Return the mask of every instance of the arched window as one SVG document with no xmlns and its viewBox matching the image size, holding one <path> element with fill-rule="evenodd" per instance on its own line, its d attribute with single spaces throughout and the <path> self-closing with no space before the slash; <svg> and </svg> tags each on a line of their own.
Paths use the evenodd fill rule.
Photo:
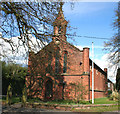
<svg viewBox="0 0 120 114">
<path fill-rule="evenodd" d="M 52 69 L 51 63 L 52 61 L 52 54 L 50 52 L 48 55 L 48 66 L 46 67 L 46 71 L 47 73 L 51 73 Z"/>
<path fill-rule="evenodd" d="M 64 60 L 63 69 L 63 73 L 66 73 L 67 69 L 67 51 L 65 51 L 64 56 Z"/>
</svg>

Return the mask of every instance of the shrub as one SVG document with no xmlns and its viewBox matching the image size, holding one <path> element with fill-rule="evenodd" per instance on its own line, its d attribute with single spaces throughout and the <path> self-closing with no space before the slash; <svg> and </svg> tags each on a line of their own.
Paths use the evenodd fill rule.
<svg viewBox="0 0 120 114">
<path fill-rule="evenodd" d="M 108 95 L 111 95 L 112 94 L 112 90 L 108 90 Z"/>
<path fill-rule="evenodd" d="M 24 87 L 22 93 L 22 106 L 25 106 L 27 101 L 27 98 L 26 87 Z"/>
<path fill-rule="evenodd" d="M 119 97 L 118 99 L 119 95 L 117 91 L 113 91 L 111 95 L 110 96 L 110 100 L 114 100 L 114 101 L 119 99 Z"/>
<path fill-rule="evenodd" d="M 12 96 L 12 92 L 11 83 L 8 87 L 7 91 L 6 102 L 9 106 L 11 103 Z"/>
<path fill-rule="evenodd" d="M 70 83 L 69 85 L 70 89 L 68 89 L 72 92 L 70 92 L 71 96 L 71 100 L 75 101 L 73 102 L 80 104 L 78 103 L 83 103 L 85 99 L 85 95 L 87 95 L 88 94 L 86 88 L 86 86 L 83 86 L 83 84 L 79 82 L 75 82 L 77 83 Z"/>
</svg>

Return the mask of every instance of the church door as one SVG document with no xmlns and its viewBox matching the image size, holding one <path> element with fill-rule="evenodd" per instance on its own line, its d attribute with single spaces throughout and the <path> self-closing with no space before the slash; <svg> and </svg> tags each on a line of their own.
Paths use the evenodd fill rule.
<svg viewBox="0 0 120 114">
<path fill-rule="evenodd" d="M 53 83 L 52 79 L 50 79 L 46 82 L 45 87 L 45 99 L 49 100 L 50 99 L 53 97 Z"/>
</svg>

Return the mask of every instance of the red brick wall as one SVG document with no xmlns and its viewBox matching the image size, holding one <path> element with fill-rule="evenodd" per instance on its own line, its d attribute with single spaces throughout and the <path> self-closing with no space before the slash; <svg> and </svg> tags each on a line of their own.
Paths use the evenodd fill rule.
<svg viewBox="0 0 120 114">
<path fill-rule="evenodd" d="M 104 92 L 96 91 L 94 93 L 94 98 L 101 98 L 106 97 L 105 93 Z M 90 95 L 92 95 L 92 91 L 90 91 Z M 92 99 L 92 96 L 89 98 Z"/>
<path fill-rule="evenodd" d="M 66 43 L 62 42 L 60 45 L 60 49 L 63 51 L 61 51 L 62 53 L 61 60 L 61 64 L 63 67 L 64 55 L 64 51 L 67 51 L 68 52 L 67 57 L 67 68 L 68 66 L 67 71 L 66 73 L 69 74 L 82 74 L 83 72 L 83 52 L 81 52 L 77 49 L 76 49 L 70 45 Z M 80 62 L 82 62 L 82 65 L 80 65 Z"/>
<path fill-rule="evenodd" d="M 88 90 L 87 95 L 84 96 L 86 100 L 89 100 L 89 48 L 85 48 L 83 49 L 85 50 L 81 51 L 74 47 L 64 42 L 60 44 L 63 44 L 61 45 L 60 45 L 60 49 L 64 49 L 61 51 L 63 52 L 61 58 L 62 56 L 61 62 L 62 70 L 63 68 L 63 61 L 64 51 L 67 51 L 68 52 L 67 65 L 67 71 L 64 75 L 63 73 L 64 80 L 66 83 L 66 89 L 68 84 L 69 85 L 71 83 L 76 83 L 78 82 L 83 83 L 81 84 L 87 88 L 84 89 Z M 74 97 L 74 93 L 70 92 L 69 88 L 68 90 L 69 92 L 68 96 L 65 96 L 65 99 L 69 98 L 70 99 L 73 95 Z M 67 94 L 66 92 L 65 94 Z"/>
<path fill-rule="evenodd" d="M 94 64 L 95 68 L 94 66 L 94 91 L 95 89 L 94 94 L 94 98 L 98 98 L 105 97 L 107 94 L 107 75 L 103 70 L 99 68 Z M 90 90 L 92 91 L 92 67 L 90 64 Z M 92 93 L 91 91 L 90 94 L 90 99 L 92 99 Z"/>
<path fill-rule="evenodd" d="M 83 86 L 86 86 L 86 90 L 88 90 L 88 92 L 86 96 L 85 94 L 85 99 L 87 100 L 91 99 L 92 95 L 90 91 L 89 93 L 89 88 L 91 91 L 92 87 L 92 72 L 91 65 L 89 59 L 89 48 L 85 48 L 83 49 L 85 50 L 81 51 L 67 43 L 63 42 L 60 44 L 59 45 L 60 53 L 59 53 L 61 57 L 59 60 L 60 62 L 60 74 L 63 73 L 64 54 L 65 51 L 67 51 L 67 71 L 63 76 L 59 75 L 55 75 L 55 56 L 53 53 L 53 58 L 51 63 L 52 69 L 52 75 L 48 73 L 45 72 L 45 69 L 48 64 L 48 59 L 47 54 L 44 54 L 44 51 L 37 54 L 32 57 L 34 58 L 32 62 L 31 60 L 32 58 L 29 58 L 29 73 L 31 73 L 30 65 L 34 73 L 32 72 L 34 76 L 32 77 L 36 79 L 38 75 L 42 77 L 41 75 L 44 74 L 43 78 L 44 80 L 43 84 L 43 88 L 41 92 L 41 95 L 38 94 L 40 94 L 39 92 L 34 95 L 34 97 L 38 97 L 42 99 L 44 98 L 45 90 L 45 83 L 47 79 L 47 77 L 51 77 L 54 83 L 53 84 L 54 88 L 53 89 L 53 99 L 62 99 L 63 97 L 63 85 L 59 83 L 66 82 L 65 88 L 69 88 L 66 86 L 69 85 L 71 83 L 82 82 Z M 94 67 L 94 84 L 95 94 L 95 98 L 105 97 L 105 93 L 107 86 L 106 82 L 107 80 L 106 78 L 107 76 L 104 71 L 100 71 L 102 70 L 98 68 L 100 67 Z M 73 91 L 71 94 L 70 89 L 67 90 L 70 92 L 66 92 L 64 89 L 64 98 L 67 99 L 71 99 L 74 95 Z M 39 85 L 35 81 L 32 88 L 38 88 L 34 85 Z M 29 78 L 26 78 L 27 81 L 29 86 Z M 41 60 L 43 60 L 46 62 L 43 62 L 44 64 L 41 63 Z M 53 44 L 52 44 L 47 47 L 52 47 Z M 89 76 L 89 71 L 90 73 L 90 77 Z M 41 59 L 41 57 L 43 58 L 45 59 Z M 34 65 L 32 64 L 37 63 Z M 32 90 L 36 91 L 35 89 Z M 53 49 L 55 48 L 50 48 Z M 39 79 L 38 82 L 39 84 Z M 29 94 L 29 89 L 28 92 Z M 89 81 L 89 77 L 90 79 Z M 56 83 L 57 81 L 57 85 Z M 89 86 L 90 84 L 90 88 Z M 53 52 L 54 54 L 54 51 Z"/>
<path fill-rule="evenodd" d="M 63 86 L 59 86 L 58 87 L 59 83 L 64 82 L 62 81 L 66 82 L 67 85 L 66 86 L 70 83 L 75 83 L 79 81 L 80 83 L 82 80 L 82 84 L 87 87 L 86 88 L 88 91 L 89 89 L 89 78 L 88 74 L 84 76 L 83 75 L 81 80 L 81 75 L 85 72 L 89 72 L 88 66 L 86 65 L 89 65 L 89 49 L 85 48 L 85 51 L 81 51 L 67 43 L 64 42 L 59 45 L 59 46 L 61 58 L 59 59 L 60 61 L 60 68 L 61 66 L 60 74 L 63 73 L 63 67 L 64 55 L 64 51 L 66 51 L 68 52 L 67 59 L 67 72 L 64 74 L 67 74 L 67 76 L 63 75 L 63 79 L 59 74 L 59 76 L 55 76 L 54 74 L 55 70 L 55 58 L 54 56 L 51 63 L 53 75 L 52 77 L 49 73 L 47 73 L 47 76 L 46 75 L 45 68 L 47 65 L 48 64 L 46 58 L 47 60 L 48 59 L 47 54 L 44 54 L 44 51 L 39 53 L 35 55 L 33 55 L 33 59 L 30 54 L 31 59 L 30 57 L 29 60 L 29 73 L 31 73 L 30 65 L 34 72 L 32 77 L 35 79 L 36 76 L 40 75 L 42 78 L 41 74 L 44 74 L 45 76 L 43 76 L 44 79 L 43 86 L 45 85 L 45 81 L 47 77 L 50 77 L 58 83 L 55 88 L 57 89 L 53 89 L 54 92 L 53 99 L 62 99 L 62 90 Z M 44 98 L 44 94 L 45 88 L 44 86 L 42 92 L 41 97 L 40 95 L 36 95 L 33 97 L 38 97 L 42 99 Z M 43 62 L 44 64 L 43 66 L 41 59 L 43 56 L 44 60 L 45 61 L 47 62 Z M 88 100 L 89 99 L 89 95 L 88 94 L 84 97 Z M 29 78 L 26 78 L 27 82 L 31 81 L 29 79 Z M 34 82 L 35 84 L 33 85 L 39 85 L 35 82 Z M 69 98 L 69 94 L 68 97 L 65 98 Z M 48 46 L 52 47 L 51 45 Z M 79 76 L 74 76 L 77 75 Z M 70 94 L 72 95 L 71 92 Z M 85 65 L 84 63 L 85 61 Z M 32 88 L 34 88 L 33 86 Z M 45 58 L 44 57 L 45 55 Z M 28 84 L 29 86 L 29 83 Z"/>
</svg>

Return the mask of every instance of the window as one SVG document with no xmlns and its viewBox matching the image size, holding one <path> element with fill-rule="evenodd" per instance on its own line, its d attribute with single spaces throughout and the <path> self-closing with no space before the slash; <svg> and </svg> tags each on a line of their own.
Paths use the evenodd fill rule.
<svg viewBox="0 0 120 114">
<path fill-rule="evenodd" d="M 67 52 L 65 52 L 64 57 L 64 64 L 63 69 L 63 73 L 66 73 L 67 69 Z"/>
<path fill-rule="evenodd" d="M 96 75 L 98 75 L 98 70 L 96 68 Z"/>
<path fill-rule="evenodd" d="M 108 83 L 108 87 L 110 87 L 110 83 Z"/>
<path fill-rule="evenodd" d="M 92 66 L 90 66 L 90 70 L 92 70 Z"/>
<path fill-rule="evenodd" d="M 52 69 L 51 63 L 52 61 L 52 55 L 50 54 L 48 54 L 48 66 L 46 67 L 46 71 L 47 73 L 51 73 Z"/>
<path fill-rule="evenodd" d="M 56 50 L 56 54 L 55 65 L 55 73 L 59 73 L 59 50 Z"/>
</svg>

